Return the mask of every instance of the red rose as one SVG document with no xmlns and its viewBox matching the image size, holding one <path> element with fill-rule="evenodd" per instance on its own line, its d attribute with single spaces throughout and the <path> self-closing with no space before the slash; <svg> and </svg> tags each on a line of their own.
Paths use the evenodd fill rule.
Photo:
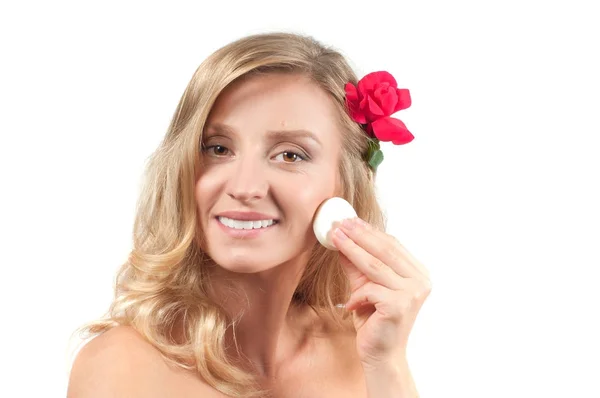
<svg viewBox="0 0 600 398">
<path fill-rule="evenodd" d="M 409 89 L 398 89 L 396 79 L 389 73 L 384 71 L 377 71 L 364 76 L 358 83 L 357 87 L 348 82 L 345 87 L 346 97 L 346 102 L 351 118 L 358 123 L 367 125 L 367 132 L 381 141 L 390 141 L 397 145 L 405 144 L 413 140 L 414 136 L 409 132 L 403 122 L 389 116 L 401 110 L 410 107 L 411 101 Z"/>
</svg>

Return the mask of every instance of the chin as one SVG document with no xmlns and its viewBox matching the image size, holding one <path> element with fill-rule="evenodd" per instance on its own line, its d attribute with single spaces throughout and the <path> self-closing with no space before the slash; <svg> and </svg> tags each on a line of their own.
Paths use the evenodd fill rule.
<svg viewBox="0 0 600 398">
<path fill-rule="evenodd" d="M 285 261 L 275 261 L 275 259 L 268 259 L 252 253 L 242 253 L 245 251 L 241 251 L 238 253 L 233 253 L 232 249 L 228 254 L 211 256 L 213 260 L 217 265 L 226 270 L 231 272 L 247 274 L 256 273 L 273 269 Z"/>
</svg>

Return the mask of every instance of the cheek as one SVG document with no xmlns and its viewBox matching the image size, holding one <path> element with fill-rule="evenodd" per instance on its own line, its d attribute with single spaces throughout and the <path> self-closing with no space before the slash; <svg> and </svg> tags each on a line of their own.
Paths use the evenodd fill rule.
<svg viewBox="0 0 600 398">
<path fill-rule="evenodd" d="M 336 180 L 335 175 L 328 176 L 326 175 L 319 175 L 321 176 L 312 178 L 294 190 L 288 190 L 288 192 L 292 192 L 293 196 L 289 202 L 292 203 L 299 209 L 303 209 L 303 212 L 298 212 L 306 222 L 311 222 L 317 209 L 323 201 L 330 198 L 335 195 L 336 189 Z"/>
<path fill-rule="evenodd" d="M 211 202 L 214 198 L 218 185 L 218 181 L 214 178 L 207 174 L 206 174 L 199 177 L 196 181 L 194 192 L 194 195 L 197 208 L 199 212 L 199 216 L 202 217 L 206 212 L 209 207 Z"/>
</svg>

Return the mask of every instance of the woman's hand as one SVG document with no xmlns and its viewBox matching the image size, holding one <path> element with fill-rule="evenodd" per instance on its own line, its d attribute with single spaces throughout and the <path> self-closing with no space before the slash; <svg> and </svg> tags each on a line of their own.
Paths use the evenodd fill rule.
<svg viewBox="0 0 600 398">
<path fill-rule="evenodd" d="M 393 236 L 377 230 L 362 220 L 357 218 L 345 221 L 334 233 L 334 244 L 340 251 L 340 261 L 350 281 L 352 294 L 345 308 L 352 312 L 354 324 L 357 332 L 357 348 L 363 367 L 380 368 L 398 363 L 405 360 L 408 338 L 420 308 L 431 291 L 431 285 L 428 272 Z"/>
</svg>

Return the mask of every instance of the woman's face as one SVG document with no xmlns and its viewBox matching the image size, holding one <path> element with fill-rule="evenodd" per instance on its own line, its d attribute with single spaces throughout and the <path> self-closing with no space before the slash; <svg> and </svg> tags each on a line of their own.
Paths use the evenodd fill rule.
<svg viewBox="0 0 600 398">
<path fill-rule="evenodd" d="M 196 182 L 195 191 L 199 217 L 198 221 L 206 240 L 202 247 L 218 265 L 232 272 L 253 273 L 270 269 L 310 251 L 316 242 L 312 228 L 313 215 L 322 201 L 336 195 L 341 141 L 341 135 L 336 121 L 334 105 L 325 92 L 305 76 L 286 74 L 268 74 L 248 78 L 235 83 L 222 92 L 212 109 L 203 134 L 202 169 Z"/>
</svg>

